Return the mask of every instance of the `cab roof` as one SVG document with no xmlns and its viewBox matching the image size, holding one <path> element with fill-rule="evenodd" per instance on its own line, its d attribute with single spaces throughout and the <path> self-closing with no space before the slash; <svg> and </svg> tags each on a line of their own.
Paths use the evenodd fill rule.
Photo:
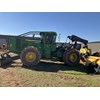
<svg viewBox="0 0 100 100">
<path fill-rule="evenodd" d="M 48 34 L 57 35 L 57 33 L 52 31 L 31 31 L 24 33 L 19 35 L 19 36 L 23 36 L 33 34 L 41 34 L 39 35 L 44 34 Z"/>
</svg>

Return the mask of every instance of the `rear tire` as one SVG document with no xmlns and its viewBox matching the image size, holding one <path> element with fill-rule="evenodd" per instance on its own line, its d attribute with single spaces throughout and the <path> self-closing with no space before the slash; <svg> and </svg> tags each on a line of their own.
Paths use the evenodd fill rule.
<svg viewBox="0 0 100 100">
<path fill-rule="evenodd" d="M 29 67 L 32 66 L 37 65 L 40 61 L 41 55 L 39 51 L 36 47 L 32 46 L 30 46 L 26 48 L 21 52 L 20 57 L 21 60 L 24 65 Z"/>
<path fill-rule="evenodd" d="M 65 64 L 67 64 L 71 66 L 74 66 L 79 64 L 80 60 L 80 55 L 78 51 L 74 49 L 70 49 L 72 50 L 66 50 L 64 53 L 63 57 Z"/>
</svg>

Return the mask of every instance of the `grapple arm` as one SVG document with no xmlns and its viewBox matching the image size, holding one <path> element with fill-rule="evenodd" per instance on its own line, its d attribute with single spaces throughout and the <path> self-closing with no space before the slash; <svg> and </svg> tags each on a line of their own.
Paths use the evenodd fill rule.
<svg viewBox="0 0 100 100">
<path fill-rule="evenodd" d="M 87 45 L 88 41 L 89 40 L 86 40 L 74 35 L 68 36 L 68 38 L 73 42 L 80 42 L 84 44 L 85 45 Z"/>
</svg>

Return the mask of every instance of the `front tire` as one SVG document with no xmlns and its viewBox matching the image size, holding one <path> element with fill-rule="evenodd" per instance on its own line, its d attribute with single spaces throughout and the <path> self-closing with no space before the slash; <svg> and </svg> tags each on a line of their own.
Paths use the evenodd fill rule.
<svg viewBox="0 0 100 100">
<path fill-rule="evenodd" d="M 21 60 L 24 65 L 29 67 L 32 66 L 37 65 L 40 61 L 41 55 L 39 51 L 36 47 L 32 46 L 30 46 L 26 48 L 21 52 L 20 57 Z"/>
<path fill-rule="evenodd" d="M 64 53 L 63 57 L 65 64 L 72 66 L 78 65 L 80 61 L 80 55 L 78 51 L 74 49 L 70 49 L 72 50 L 66 50 Z"/>
</svg>

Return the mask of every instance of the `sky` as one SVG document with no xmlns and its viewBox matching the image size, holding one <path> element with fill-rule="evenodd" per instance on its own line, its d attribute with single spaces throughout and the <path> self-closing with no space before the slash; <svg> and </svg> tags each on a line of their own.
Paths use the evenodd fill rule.
<svg viewBox="0 0 100 100">
<path fill-rule="evenodd" d="M 100 41 L 100 13 L 98 12 L 65 12 L 0 12 L 0 34 L 14 35 L 18 35 L 29 31 L 53 31 L 57 32 L 58 35 L 61 34 L 60 36 L 61 42 L 66 42 L 66 39 L 68 35 L 76 35 L 87 40 L 89 40 L 89 42 L 96 41 Z M 58 38 L 57 36 L 57 40 L 58 42 Z"/>
</svg>

